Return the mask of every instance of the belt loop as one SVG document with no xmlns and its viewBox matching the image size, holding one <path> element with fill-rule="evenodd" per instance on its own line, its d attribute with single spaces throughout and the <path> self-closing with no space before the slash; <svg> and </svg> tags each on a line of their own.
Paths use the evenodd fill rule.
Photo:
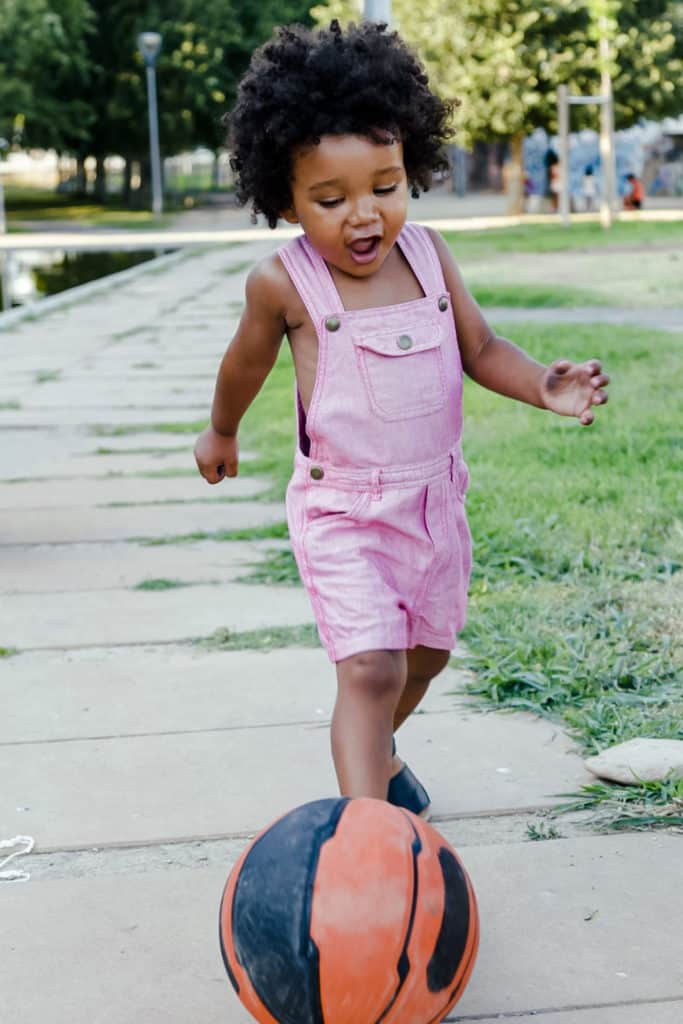
<svg viewBox="0 0 683 1024">
<path fill-rule="evenodd" d="M 382 496 L 381 479 L 381 472 L 378 468 L 372 471 L 371 480 L 371 487 L 370 494 L 371 500 L 380 500 Z"/>
</svg>

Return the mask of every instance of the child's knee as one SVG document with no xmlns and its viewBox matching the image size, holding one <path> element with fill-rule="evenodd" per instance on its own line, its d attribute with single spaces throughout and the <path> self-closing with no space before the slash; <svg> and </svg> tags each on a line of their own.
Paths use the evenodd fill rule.
<svg viewBox="0 0 683 1024">
<path fill-rule="evenodd" d="M 361 652 L 337 664 L 339 691 L 351 692 L 373 702 L 397 702 L 405 684 L 405 670 L 404 661 L 399 652 L 381 651 Z"/>
<path fill-rule="evenodd" d="M 450 657 L 449 651 L 426 648 L 417 648 L 410 652 L 408 662 L 408 685 L 426 687 L 448 664 Z"/>
</svg>

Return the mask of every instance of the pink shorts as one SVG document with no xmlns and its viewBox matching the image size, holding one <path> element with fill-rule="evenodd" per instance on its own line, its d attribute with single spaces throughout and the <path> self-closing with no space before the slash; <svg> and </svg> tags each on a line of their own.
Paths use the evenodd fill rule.
<svg viewBox="0 0 683 1024">
<path fill-rule="evenodd" d="M 471 541 L 464 505 L 469 474 L 458 450 L 431 463 L 386 470 L 356 471 L 314 462 L 297 451 L 294 472 L 287 491 L 287 514 L 292 545 L 301 577 L 310 597 L 320 636 L 332 662 L 366 650 L 405 650 L 421 645 L 449 651 L 466 619 L 467 591 L 471 566 Z"/>
</svg>

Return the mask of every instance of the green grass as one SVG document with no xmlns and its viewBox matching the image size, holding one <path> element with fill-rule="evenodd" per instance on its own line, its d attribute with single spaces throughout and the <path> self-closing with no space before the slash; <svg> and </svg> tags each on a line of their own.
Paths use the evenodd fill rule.
<svg viewBox="0 0 683 1024">
<path fill-rule="evenodd" d="M 208 417 L 199 421 L 131 424 L 105 425 L 98 425 L 93 427 L 90 432 L 96 436 L 106 437 L 125 436 L 149 433 L 181 434 L 189 434 L 194 435 L 200 433 L 206 426 L 208 421 Z"/>
<path fill-rule="evenodd" d="M 76 200 L 66 195 L 59 195 L 50 191 L 14 188 L 10 186 L 6 191 L 6 207 L 8 226 L 11 231 L 23 221 L 44 221 L 48 222 L 71 221 L 86 227 L 149 228 L 159 228 L 167 226 L 171 221 L 168 216 L 157 217 L 147 210 L 134 210 L 111 203 L 105 206 L 99 203 Z"/>
<path fill-rule="evenodd" d="M 178 580 L 163 578 L 151 578 L 142 581 L 135 585 L 132 589 L 139 591 L 162 591 L 190 586 L 191 584 Z"/>
<path fill-rule="evenodd" d="M 61 370 L 42 370 L 36 372 L 34 377 L 35 383 L 39 384 L 57 381 L 61 378 Z"/>
<path fill-rule="evenodd" d="M 654 244 L 683 245 L 683 221 L 665 222 L 616 222 L 608 231 L 596 223 L 575 223 L 566 228 L 560 224 L 528 224 L 517 227 L 499 228 L 483 231 L 448 232 L 444 234 L 458 260 L 476 260 L 503 253 L 539 253 L 626 246 L 639 248 Z"/>
<path fill-rule="evenodd" d="M 188 445 L 183 445 L 166 448 L 147 446 L 140 446 L 132 448 L 114 448 L 103 446 L 97 447 L 92 454 L 106 456 L 136 455 L 145 454 L 156 455 L 163 457 L 169 454 L 173 454 L 182 452 L 187 453 L 189 449 Z"/>
<path fill-rule="evenodd" d="M 497 306 L 536 308 L 591 306 L 604 304 L 604 300 L 587 290 L 565 287 L 519 284 L 473 284 L 470 290 L 478 303 L 482 306 L 492 307 Z"/>
<path fill-rule="evenodd" d="M 244 541 L 264 539 L 288 539 L 288 528 L 285 522 L 265 526 L 217 531 L 196 531 L 192 533 L 154 538 L 132 538 L 130 542 L 150 546 L 194 543 L 208 540 L 221 542 L 236 541 Z"/>
<path fill-rule="evenodd" d="M 255 650 L 266 651 L 290 647 L 319 647 L 320 643 L 316 627 L 307 623 L 306 625 L 240 632 L 233 632 L 227 629 L 220 629 L 210 636 L 193 641 L 199 646 L 214 650 L 232 651 L 241 650 Z"/>
<path fill-rule="evenodd" d="M 14 656 L 18 654 L 19 652 L 17 648 L 13 647 L 0 646 L 0 658 L 5 658 Z"/>
<path fill-rule="evenodd" d="M 505 332 L 539 358 L 600 356 L 612 375 L 611 400 L 590 429 L 502 399 L 467 382 L 465 452 L 473 473 L 468 508 L 476 544 L 468 626 L 463 633 L 475 679 L 468 688 L 491 706 L 530 710 L 563 723 L 586 755 L 638 735 L 683 739 L 683 592 L 680 479 L 683 456 L 683 413 L 675 385 L 683 337 L 661 332 L 599 327 L 537 327 L 516 325 Z M 635 786 L 626 800 L 618 786 L 588 787 L 579 798 L 610 827 L 625 827 L 625 821 L 671 824 L 670 788 Z"/>
<path fill-rule="evenodd" d="M 267 552 L 265 558 L 256 565 L 247 575 L 238 578 L 238 582 L 242 582 L 255 584 L 274 583 L 292 585 L 300 585 L 300 579 L 294 556 L 290 549 L 275 549 Z"/>
</svg>

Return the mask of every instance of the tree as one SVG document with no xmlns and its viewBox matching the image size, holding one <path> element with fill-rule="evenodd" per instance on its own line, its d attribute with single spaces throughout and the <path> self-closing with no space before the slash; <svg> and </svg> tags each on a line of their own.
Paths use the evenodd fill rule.
<svg viewBox="0 0 683 1024">
<path fill-rule="evenodd" d="M 557 87 L 564 83 L 575 95 L 600 93 L 600 17 L 606 18 L 610 44 L 609 69 L 612 74 L 617 126 L 628 126 L 643 116 L 655 118 L 680 112 L 683 104 L 675 87 L 683 71 L 683 3 L 665 0 L 462 0 L 456 7 L 447 0 L 422 0 L 417 17 L 411 0 L 394 0 L 395 26 L 421 55 L 436 91 L 445 96 L 463 98 L 459 118 L 460 137 L 465 146 L 476 140 L 510 139 L 520 184 L 522 138 L 537 128 L 557 130 Z M 333 0 L 312 10 L 315 20 L 325 23 L 332 17 L 359 18 L 359 4 L 354 0 Z M 588 108 L 578 108 L 574 115 L 574 125 L 589 124 L 596 115 Z"/>
<path fill-rule="evenodd" d="M 248 63 L 252 50 L 269 36 L 276 21 L 308 20 L 307 5 L 300 0 L 176 0 L 172 4 L 135 0 L 89 0 L 95 19 L 95 32 L 89 37 L 94 86 L 89 97 L 93 116 L 88 138 L 73 136 L 66 141 L 81 155 L 94 154 L 101 170 L 105 156 L 114 153 L 122 155 L 128 164 L 137 159 L 145 171 L 148 160 L 147 102 L 144 67 L 136 48 L 138 32 L 153 29 L 162 33 L 163 42 L 157 65 L 161 151 L 171 153 L 202 144 L 216 150 L 226 137 L 222 118 L 234 99 L 238 81 Z M 103 174 L 98 174 L 98 190 L 103 192 Z"/>
<path fill-rule="evenodd" d="M 76 138 L 86 138 L 92 117 L 89 105 L 85 98 L 92 70 L 88 52 L 88 40 L 93 30 L 92 13 L 86 0 L 4 0 L 0 6 L 0 134 L 24 145 L 60 148 L 65 132 Z"/>
</svg>

